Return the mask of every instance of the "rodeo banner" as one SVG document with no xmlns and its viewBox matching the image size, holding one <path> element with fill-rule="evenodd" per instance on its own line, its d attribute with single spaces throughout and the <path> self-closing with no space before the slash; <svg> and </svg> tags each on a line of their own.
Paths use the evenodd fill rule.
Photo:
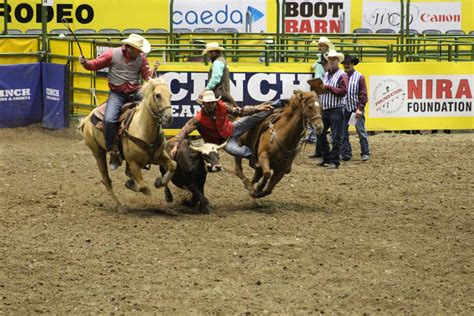
<svg viewBox="0 0 474 316">
<path fill-rule="evenodd" d="M 369 100 L 366 107 L 366 125 L 368 130 L 459 129 L 474 129 L 473 92 L 474 75 L 472 71 L 474 63 L 440 63 L 361 63 L 357 68 L 366 78 Z M 250 66 L 231 63 L 229 67 L 231 72 L 231 93 L 240 106 L 258 104 L 266 101 L 290 97 L 294 90 L 299 89 L 308 91 L 309 87 L 306 81 L 312 77 L 307 64 L 292 64 L 265 66 Z M 166 132 L 170 135 L 175 134 L 178 128 L 182 127 L 187 120 L 196 114 L 200 107 L 195 101 L 207 82 L 207 66 L 175 65 L 167 64 L 160 67 L 161 73 L 169 84 L 173 94 L 172 101 L 174 121 L 173 128 Z"/>
<path fill-rule="evenodd" d="M 309 91 L 309 86 L 306 81 L 313 76 L 307 73 L 276 73 L 234 72 L 230 74 L 231 82 L 230 81 L 231 94 L 240 106 L 260 104 L 266 101 L 276 100 L 282 98 L 289 98 L 292 94 L 294 90 L 300 89 L 305 91 Z M 182 71 L 184 72 L 168 72 L 162 73 L 172 92 L 173 122 L 173 128 L 180 128 L 200 110 L 200 106 L 196 102 L 199 93 L 205 88 L 208 77 L 208 73 Z"/>
<path fill-rule="evenodd" d="M 285 14 L 284 27 L 285 33 L 343 33 L 344 30 L 350 30 L 350 5 L 351 1 L 345 0 L 313 1 L 303 0 L 287 0 L 284 4 L 284 10 Z M 345 22 L 345 25 L 340 24 Z M 343 19 L 343 13 L 345 13 Z"/>
<path fill-rule="evenodd" d="M 441 63 L 426 63 L 386 64 L 380 68 L 380 64 L 360 65 L 359 71 L 366 74 L 369 98 L 367 116 L 368 128 L 375 129 L 401 130 L 406 129 L 474 129 L 473 92 L 474 75 L 472 71 L 474 63 Z"/>
<path fill-rule="evenodd" d="M 409 20 L 410 24 L 409 28 L 414 29 L 421 33 L 423 30 L 432 29 L 439 30 L 443 32 L 450 30 L 458 30 L 462 29 L 461 20 L 461 1 L 455 2 L 412 2 L 410 6 L 410 16 Z M 363 8 L 363 12 L 362 27 L 371 29 L 374 31 L 381 29 L 392 29 L 398 33 L 400 30 L 400 3 L 396 2 L 364 1 Z"/>
<path fill-rule="evenodd" d="M 32 63 L 34 64 L 0 65 L 0 128 L 22 127 L 35 123 L 42 123 L 42 127 L 53 129 L 64 128 L 68 126 L 67 78 L 68 74 L 66 65 L 61 65 L 42 63 Z"/>
</svg>

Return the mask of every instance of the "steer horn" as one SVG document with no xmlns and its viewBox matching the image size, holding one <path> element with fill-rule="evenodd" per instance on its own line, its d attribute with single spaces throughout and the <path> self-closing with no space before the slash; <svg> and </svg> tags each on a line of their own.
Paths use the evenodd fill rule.
<svg viewBox="0 0 474 316">
<path fill-rule="evenodd" d="M 228 138 L 225 142 L 217 147 L 217 150 L 223 149 L 227 144 L 229 140 Z"/>
<path fill-rule="evenodd" d="M 189 146 L 191 149 L 192 150 L 196 152 L 201 152 L 202 154 L 202 150 L 201 147 L 197 147 L 193 145 L 190 143 L 189 142 Z"/>
</svg>

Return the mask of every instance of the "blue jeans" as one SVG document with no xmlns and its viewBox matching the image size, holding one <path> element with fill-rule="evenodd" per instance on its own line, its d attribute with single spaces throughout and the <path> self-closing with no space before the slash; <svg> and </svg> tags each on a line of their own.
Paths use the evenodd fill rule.
<svg viewBox="0 0 474 316">
<path fill-rule="evenodd" d="M 273 111 L 265 111 L 259 112 L 249 116 L 243 117 L 233 122 L 233 135 L 229 140 L 224 150 L 231 155 L 243 158 L 249 158 L 253 154 L 253 150 L 249 147 L 244 145 L 240 146 L 238 141 L 240 136 L 244 133 L 250 130 L 255 126 L 273 113 Z"/>
<path fill-rule="evenodd" d="M 112 151 L 113 143 L 117 133 L 118 129 L 118 120 L 121 113 L 121 109 L 124 104 L 129 102 L 139 100 L 138 94 L 131 95 L 118 92 L 114 91 L 110 91 L 104 115 L 104 134 L 106 145 L 106 151 Z"/>
<path fill-rule="evenodd" d="M 338 166 L 340 163 L 340 155 L 342 139 L 343 121 L 344 123 L 343 108 L 336 108 L 332 109 L 323 110 L 322 118 L 323 120 L 323 129 L 322 133 L 318 137 L 318 144 L 321 148 L 323 158 L 325 163 L 332 163 Z M 327 137 L 327 132 L 329 128 L 331 129 L 332 141 L 332 149 L 329 148 L 329 143 Z"/>
<path fill-rule="evenodd" d="M 352 159 L 352 150 L 351 145 L 349 139 L 349 129 L 348 122 L 353 112 L 351 112 L 344 110 L 344 125 L 342 139 L 341 153 L 341 157 L 347 159 Z M 359 139 L 361 150 L 361 155 L 370 155 L 370 153 L 368 141 L 368 137 L 367 133 L 365 129 L 365 116 L 363 111 L 362 115 L 357 121 L 355 126 Z"/>
<path fill-rule="evenodd" d="M 118 120 L 121 113 L 121 109 L 124 104 L 129 102 L 136 101 L 140 100 L 138 93 L 134 94 L 126 94 L 114 91 L 110 91 L 105 111 L 104 118 L 105 123 L 118 123 Z"/>
</svg>

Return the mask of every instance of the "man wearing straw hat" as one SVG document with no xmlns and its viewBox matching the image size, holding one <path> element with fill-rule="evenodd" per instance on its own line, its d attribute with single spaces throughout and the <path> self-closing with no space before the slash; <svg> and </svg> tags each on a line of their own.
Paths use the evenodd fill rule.
<svg viewBox="0 0 474 316">
<path fill-rule="evenodd" d="M 344 55 L 335 50 L 331 50 L 324 56 L 328 62 L 328 70 L 325 74 L 323 80 L 323 88 L 325 92 L 319 97 L 323 108 L 323 113 L 322 117 L 324 126 L 323 131 L 318 137 L 318 143 L 321 147 L 323 159 L 318 165 L 325 166 L 329 169 L 338 169 L 340 162 L 340 154 L 342 141 L 343 115 L 343 111 L 345 107 L 348 82 L 347 74 L 342 71 L 339 67 L 339 63 L 343 62 Z M 327 132 L 330 127 L 333 139 L 332 147 L 330 150 L 327 136 Z"/>
<path fill-rule="evenodd" d="M 324 55 L 327 55 L 328 51 L 331 50 L 335 50 L 335 47 L 330 41 L 327 37 L 320 37 L 319 41 L 318 42 L 318 49 L 320 53 L 319 55 L 318 53 L 318 59 L 312 66 L 313 71 L 314 69 L 314 78 L 318 78 L 323 79 L 325 73 L 324 66 L 327 62 L 325 58 L 324 59 Z"/>
<path fill-rule="evenodd" d="M 112 48 L 106 51 L 97 58 L 93 60 L 88 60 L 83 56 L 80 57 L 80 62 L 86 70 L 96 71 L 108 67 L 108 83 L 110 90 L 105 111 L 104 120 L 104 134 L 106 145 L 106 149 L 110 154 L 110 161 L 111 169 L 114 170 L 121 164 L 122 158 L 119 151 L 117 137 L 118 125 L 118 121 L 122 105 L 131 101 L 135 101 L 139 99 L 137 93 L 141 86 L 140 77 L 148 81 L 152 76 L 152 71 L 149 66 L 146 56 L 151 50 L 151 44 L 143 37 L 136 34 L 130 34 L 127 39 L 122 40 L 123 45 L 120 47 Z"/>
<path fill-rule="evenodd" d="M 237 106 L 233 98 L 230 93 L 230 76 L 226 61 L 222 53 L 225 49 L 216 42 L 211 42 L 206 44 L 206 48 L 203 50 L 202 55 L 207 55 L 210 60 L 211 60 L 212 64 L 208 74 L 208 83 L 205 88 L 205 90 L 200 93 L 201 97 L 205 91 L 213 91 L 216 96 L 222 98 L 223 101 L 228 102 L 235 106 Z"/>
</svg>

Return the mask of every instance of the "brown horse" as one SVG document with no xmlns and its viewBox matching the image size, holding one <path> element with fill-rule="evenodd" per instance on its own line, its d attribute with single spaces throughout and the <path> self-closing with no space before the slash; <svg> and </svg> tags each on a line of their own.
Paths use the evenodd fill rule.
<svg viewBox="0 0 474 316">
<path fill-rule="evenodd" d="M 319 135 L 323 128 L 322 115 L 322 111 L 317 93 L 311 92 L 305 92 L 296 90 L 289 101 L 289 105 L 280 112 L 275 113 L 255 127 L 252 131 L 243 135 L 241 138 L 242 143 L 252 148 L 257 154 L 260 166 L 255 168 L 253 179 L 251 181 L 244 175 L 242 167 L 242 159 L 235 156 L 235 173 L 243 182 L 245 186 L 250 192 L 251 196 L 255 198 L 260 198 L 270 194 L 276 185 L 282 178 L 283 176 L 291 171 L 292 163 L 298 152 L 298 146 L 303 135 L 307 124 L 311 125 Z"/>
<path fill-rule="evenodd" d="M 120 137 L 126 168 L 126 174 L 131 178 L 124 184 L 128 189 L 148 195 L 152 193 L 144 182 L 141 170 L 151 163 L 165 167 L 167 171 L 162 179 L 156 180 L 163 186 L 169 182 L 176 168 L 176 162 L 170 158 L 166 150 L 166 141 L 160 124 L 171 125 L 172 121 L 171 92 L 164 79 L 160 78 L 150 80 L 144 84 L 140 91 L 142 99 L 137 107 L 129 126 Z M 120 207 L 120 203 L 113 190 L 107 167 L 104 133 L 91 123 L 92 111 L 87 117 L 83 119 L 79 127 L 82 131 L 85 142 L 95 157 L 102 176 L 102 180 L 107 190 L 118 207 Z"/>
</svg>

